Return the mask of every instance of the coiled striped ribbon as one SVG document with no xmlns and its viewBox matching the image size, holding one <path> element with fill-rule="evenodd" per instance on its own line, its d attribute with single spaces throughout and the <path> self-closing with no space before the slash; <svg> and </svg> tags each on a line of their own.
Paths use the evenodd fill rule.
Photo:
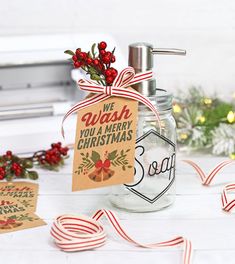
<svg viewBox="0 0 235 264">
<path fill-rule="evenodd" d="M 62 121 L 62 127 L 61 131 L 64 138 L 64 132 L 63 125 L 65 121 L 70 115 L 79 110 L 97 103 L 107 99 L 112 96 L 124 97 L 129 99 L 136 100 L 142 103 L 148 107 L 155 115 L 159 125 L 161 134 L 161 126 L 160 119 L 158 111 L 154 105 L 153 105 L 149 99 L 142 95 L 138 92 L 132 89 L 127 89 L 127 87 L 140 82 L 151 79 L 153 76 L 153 72 L 149 71 L 135 74 L 135 70 L 131 67 L 127 67 L 121 71 L 115 79 L 112 86 L 105 86 L 99 85 L 91 80 L 81 79 L 78 81 L 78 85 L 82 91 L 83 90 L 93 93 L 97 93 L 95 95 L 80 102 L 74 105 L 65 115 Z"/>
<path fill-rule="evenodd" d="M 120 237 L 133 244 L 140 247 L 153 249 L 161 247 L 170 247 L 177 246 L 183 244 L 184 248 L 183 259 L 183 264 L 190 264 L 192 259 L 192 246 L 190 241 L 180 236 L 173 239 L 167 241 L 150 244 L 145 245 L 134 240 L 127 234 L 121 226 L 117 217 L 114 212 L 109 210 L 101 209 L 94 214 L 92 218 L 85 216 L 81 215 L 77 216 L 69 215 L 62 215 L 57 217 L 51 228 L 51 234 L 53 237 L 57 246 L 64 251 L 69 252 L 79 251 L 92 249 L 100 247 L 104 245 L 106 241 L 106 234 L 102 225 L 97 221 L 104 215 L 108 221 Z"/>
<path fill-rule="evenodd" d="M 210 175 L 206 175 L 200 167 L 194 162 L 190 160 L 183 160 L 183 162 L 185 162 L 192 166 L 195 169 L 199 176 L 203 185 L 208 186 L 209 186 L 214 178 L 220 170 L 226 166 L 231 164 L 235 162 L 234 160 L 227 160 L 220 163 L 208 174 Z M 235 205 L 235 199 L 229 201 L 228 197 L 228 193 L 229 191 L 234 192 L 235 190 L 235 183 L 231 183 L 227 185 L 223 188 L 223 190 L 221 196 L 222 205 L 222 209 L 227 212 L 231 211 Z"/>
</svg>

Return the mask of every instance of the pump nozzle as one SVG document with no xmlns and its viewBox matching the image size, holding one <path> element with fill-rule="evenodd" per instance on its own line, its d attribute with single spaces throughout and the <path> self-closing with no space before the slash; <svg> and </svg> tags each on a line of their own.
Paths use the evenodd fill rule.
<svg viewBox="0 0 235 264">
<path fill-rule="evenodd" d="M 179 49 L 175 49 L 161 48 L 152 48 L 151 52 L 152 54 L 167 55 L 186 55 L 186 50 Z"/>
</svg>

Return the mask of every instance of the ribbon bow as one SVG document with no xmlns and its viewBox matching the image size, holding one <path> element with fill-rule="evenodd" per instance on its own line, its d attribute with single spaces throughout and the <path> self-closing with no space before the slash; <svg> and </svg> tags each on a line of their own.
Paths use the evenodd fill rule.
<svg viewBox="0 0 235 264">
<path fill-rule="evenodd" d="M 161 131 L 160 119 L 158 111 L 148 98 L 145 97 L 138 92 L 134 90 L 126 88 L 132 85 L 152 78 L 153 76 L 152 71 L 149 71 L 135 74 L 135 70 L 131 67 L 127 67 L 121 71 L 115 79 L 112 86 L 103 86 L 96 83 L 92 81 L 84 79 L 80 79 L 78 82 L 80 89 L 94 93 L 98 93 L 97 94 L 78 103 L 73 106 L 66 114 L 63 119 L 62 124 L 62 134 L 64 138 L 64 133 L 63 124 L 67 117 L 73 113 L 86 107 L 95 104 L 104 100 L 112 96 L 124 97 L 129 99 L 136 100 L 142 103 L 148 107 L 155 115 L 159 125 Z"/>
</svg>

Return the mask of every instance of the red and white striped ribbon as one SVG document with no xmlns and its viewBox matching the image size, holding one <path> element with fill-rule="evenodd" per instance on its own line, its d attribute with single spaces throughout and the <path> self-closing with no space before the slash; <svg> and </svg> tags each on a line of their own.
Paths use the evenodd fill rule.
<svg viewBox="0 0 235 264">
<path fill-rule="evenodd" d="M 132 85 L 152 78 L 154 72 L 150 71 L 135 74 L 135 70 L 131 67 L 127 67 L 121 71 L 115 79 L 112 86 L 103 86 L 96 83 L 90 80 L 82 79 L 78 81 L 78 85 L 82 91 L 83 90 L 88 91 L 92 93 L 97 93 L 97 94 L 78 103 L 73 106 L 65 115 L 62 121 L 62 134 L 64 137 L 64 131 L 63 126 L 64 122 L 70 115 L 79 110 L 105 100 L 111 96 L 125 97 L 129 99 L 136 100 L 146 105 L 155 115 L 158 122 L 160 129 L 161 133 L 161 126 L 160 119 L 158 111 L 154 105 L 153 105 L 149 99 L 142 95 L 138 92 L 132 89 L 128 89 L 126 88 Z"/>
<path fill-rule="evenodd" d="M 195 169 L 199 176 L 201 180 L 202 184 L 207 186 L 211 183 L 213 179 L 220 170 L 224 167 L 228 165 L 233 163 L 235 161 L 233 160 L 226 160 L 220 163 L 211 171 L 209 175 L 206 175 L 200 167 L 194 162 L 190 160 L 182 160 L 182 161 L 187 163 L 193 167 Z"/>
<path fill-rule="evenodd" d="M 235 206 L 235 199 L 231 200 L 228 199 L 228 192 L 233 192 L 234 194 L 235 190 L 235 183 L 230 183 L 232 184 L 227 184 L 224 188 L 221 195 L 222 207 L 223 210 L 227 212 L 230 212 Z"/>
<path fill-rule="evenodd" d="M 220 170 L 224 167 L 234 162 L 234 160 L 227 160 L 220 163 L 214 168 L 208 176 L 206 176 L 206 175 L 200 167 L 194 162 L 190 160 L 182 160 L 185 162 L 191 165 L 196 171 L 199 174 L 202 184 L 206 186 L 209 186 L 213 179 Z M 223 188 L 223 190 L 221 196 L 222 205 L 222 209 L 227 212 L 231 211 L 235 205 L 235 199 L 234 199 L 230 201 L 229 202 L 227 193 L 230 191 L 234 192 L 235 190 L 235 183 L 231 183 L 227 185 Z"/>
<path fill-rule="evenodd" d="M 71 252 L 92 249 L 103 246 L 106 241 L 106 234 L 103 227 L 98 220 L 104 215 L 108 221 L 120 237 L 133 244 L 140 247 L 153 249 L 161 247 L 170 247 L 177 246 L 183 244 L 184 248 L 183 259 L 183 264 L 190 264 L 192 260 L 192 245 L 190 241 L 180 236 L 173 239 L 167 241 L 150 244 L 144 244 L 137 242 L 130 237 L 124 230 L 121 226 L 117 217 L 114 212 L 105 209 L 101 209 L 94 214 L 92 218 L 85 216 L 81 215 L 77 216 L 69 215 L 64 215 L 57 217 L 51 228 L 51 234 L 53 237 L 57 246 L 64 251 Z"/>
</svg>

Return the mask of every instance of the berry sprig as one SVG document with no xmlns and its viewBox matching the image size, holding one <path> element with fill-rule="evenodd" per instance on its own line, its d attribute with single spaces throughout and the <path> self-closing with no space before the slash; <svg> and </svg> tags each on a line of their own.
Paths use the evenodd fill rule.
<svg viewBox="0 0 235 264">
<path fill-rule="evenodd" d="M 51 148 L 47 150 L 43 150 L 35 152 L 33 156 L 33 160 L 35 163 L 36 164 L 43 168 L 57 171 L 59 168 L 60 167 L 64 165 L 64 159 L 68 158 L 68 156 L 67 154 L 69 149 L 67 148 L 69 147 L 62 147 L 61 141 L 57 143 L 55 143 L 51 144 Z"/>
<path fill-rule="evenodd" d="M 31 170 L 29 170 L 33 168 L 33 163 L 31 159 L 29 158 L 19 158 L 18 156 L 14 155 L 13 155 L 11 151 L 7 151 L 4 155 L 0 156 L 0 180 L 7 179 L 5 180 L 10 181 L 14 178 L 29 178 L 34 180 L 38 178 L 38 173 L 35 171 Z"/>
<path fill-rule="evenodd" d="M 96 81 L 100 84 L 105 85 L 103 86 L 111 85 L 117 76 L 119 72 L 114 68 L 110 65 L 116 61 L 115 55 L 114 57 L 115 48 L 114 48 L 111 53 L 110 51 L 106 51 L 107 46 L 106 42 L 103 41 L 99 43 L 97 44 L 99 45 L 93 44 L 90 52 L 84 52 L 79 48 L 74 52 L 70 50 L 66 50 L 65 53 L 71 55 L 72 57 L 73 64 L 75 68 L 81 68 L 88 74 L 89 74 L 91 79 Z M 98 46 L 98 55 L 95 51 L 96 46 Z"/>
<path fill-rule="evenodd" d="M 68 147 L 62 147 L 62 144 L 59 142 L 51 144 L 51 148 L 47 150 L 43 150 L 35 152 L 33 156 L 25 158 L 21 158 L 14 154 L 9 149 L 4 155 L 0 156 L 0 180 L 5 180 L 10 181 L 16 178 L 28 178 L 34 180 L 38 179 L 38 173 L 32 169 L 36 165 L 42 168 L 53 170 L 58 170 L 64 163 L 64 159 L 68 158 Z"/>
</svg>

